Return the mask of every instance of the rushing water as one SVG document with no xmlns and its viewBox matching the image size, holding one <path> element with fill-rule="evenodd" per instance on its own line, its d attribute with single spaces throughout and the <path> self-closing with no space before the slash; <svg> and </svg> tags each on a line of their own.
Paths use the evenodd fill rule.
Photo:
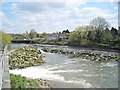
<svg viewBox="0 0 120 90">
<path fill-rule="evenodd" d="M 60 54 L 48 53 L 45 52 L 40 49 L 45 45 L 37 45 L 37 47 L 41 50 L 42 54 L 45 57 L 43 58 L 46 62 L 46 63 L 40 66 L 30 67 L 24 69 L 14 70 L 10 70 L 11 73 L 19 75 L 17 74 L 19 74 L 28 78 L 37 79 L 42 79 L 46 80 L 48 84 L 50 84 L 51 87 L 56 88 L 118 88 L 118 65 L 116 61 L 106 62 L 108 63 L 104 62 L 91 61 L 79 58 L 69 58 L 69 56 Z M 54 48 L 59 48 L 73 50 L 85 50 L 87 49 L 79 48 L 73 48 L 65 46 L 47 45 L 46 45 L 47 47 Z M 28 45 L 29 44 L 13 44 L 12 47 L 15 48 L 16 48 Z M 104 54 L 109 54 L 114 53 L 116 52 L 101 51 L 93 50 L 93 52 L 101 52 Z"/>
</svg>

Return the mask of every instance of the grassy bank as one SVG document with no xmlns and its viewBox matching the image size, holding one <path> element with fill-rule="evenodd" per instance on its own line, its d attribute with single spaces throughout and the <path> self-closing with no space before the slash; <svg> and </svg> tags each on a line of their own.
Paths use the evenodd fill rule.
<svg viewBox="0 0 120 90">
<path fill-rule="evenodd" d="M 20 89 L 24 88 L 46 88 L 46 89 L 43 89 L 45 90 L 48 89 L 46 90 L 50 90 L 48 88 L 49 86 L 46 84 L 47 83 L 41 80 L 35 80 L 37 79 L 33 80 L 35 79 L 29 79 L 24 77 L 18 76 L 20 75 L 15 75 L 11 74 L 10 76 L 11 82 L 11 86 L 12 90 L 14 88 Z"/>
</svg>

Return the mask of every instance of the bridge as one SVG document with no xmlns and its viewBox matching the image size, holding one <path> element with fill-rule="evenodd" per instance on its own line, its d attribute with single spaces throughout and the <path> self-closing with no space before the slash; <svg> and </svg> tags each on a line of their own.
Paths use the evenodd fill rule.
<svg viewBox="0 0 120 90">
<path fill-rule="evenodd" d="M 12 40 L 12 43 L 32 43 L 34 42 L 30 39 L 15 39 L 17 40 Z"/>
<path fill-rule="evenodd" d="M 2 46 L 0 46 L 0 90 L 6 88 L 10 88 L 10 78 L 9 67 L 8 56 L 7 52 L 8 54 L 8 46 L 6 45 L 3 51 Z"/>
</svg>

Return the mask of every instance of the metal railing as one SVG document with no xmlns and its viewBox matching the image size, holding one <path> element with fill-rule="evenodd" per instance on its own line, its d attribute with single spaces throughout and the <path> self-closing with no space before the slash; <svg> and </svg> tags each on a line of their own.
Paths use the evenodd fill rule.
<svg viewBox="0 0 120 90">
<path fill-rule="evenodd" d="M 2 53 L 1 57 L 0 58 L 0 90 L 3 88 L 3 84 L 4 78 L 5 66 L 6 68 L 5 64 L 8 63 L 8 59 L 7 54 L 8 46 L 6 45 L 3 52 Z M 8 65 L 7 67 L 9 67 Z M 8 72 L 8 74 L 9 74 L 9 73 Z M 8 86 L 8 88 L 9 88 L 9 87 Z"/>
</svg>

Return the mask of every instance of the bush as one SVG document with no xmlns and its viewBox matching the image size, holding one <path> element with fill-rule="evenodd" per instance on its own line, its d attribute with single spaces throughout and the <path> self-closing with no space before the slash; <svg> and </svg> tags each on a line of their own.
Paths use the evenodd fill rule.
<svg viewBox="0 0 120 90">
<path fill-rule="evenodd" d="M 90 44 L 90 40 L 84 39 L 82 39 L 80 43 L 82 45 L 86 45 Z"/>
<path fill-rule="evenodd" d="M 7 34 L 2 31 L 0 31 L 0 44 L 4 45 L 9 44 L 11 43 L 12 37 L 11 36 Z"/>
</svg>

